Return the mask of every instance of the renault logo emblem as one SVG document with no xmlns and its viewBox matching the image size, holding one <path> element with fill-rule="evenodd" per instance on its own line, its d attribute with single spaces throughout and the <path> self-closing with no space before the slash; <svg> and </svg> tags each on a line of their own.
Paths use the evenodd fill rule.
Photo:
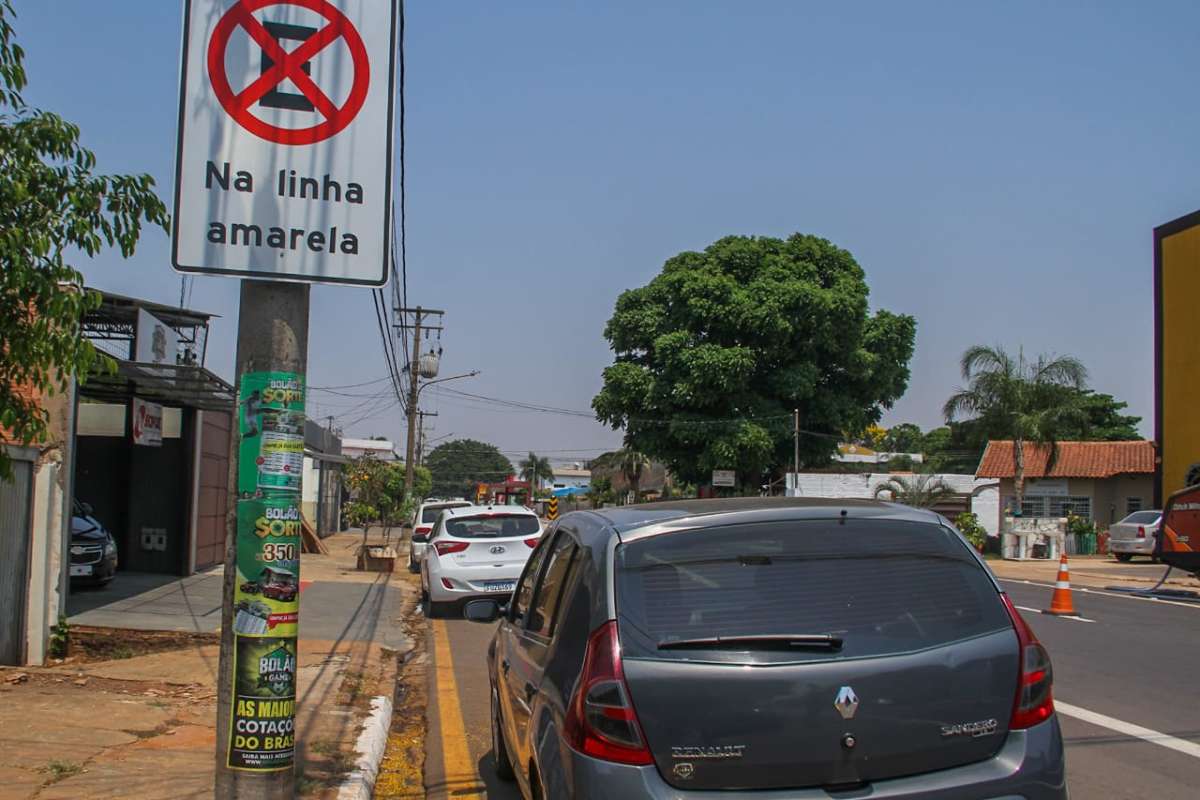
<svg viewBox="0 0 1200 800">
<path fill-rule="evenodd" d="M 853 689 L 848 686 L 843 686 L 839 691 L 834 702 L 835 707 L 844 719 L 849 720 L 855 716 L 859 704 L 859 700 Z"/>
<path fill-rule="evenodd" d="M 495 545 L 490 548 L 490 552 L 493 554 L 501 554 L 506 552 L 506 547 L 499 545 Z"/>
</svg>

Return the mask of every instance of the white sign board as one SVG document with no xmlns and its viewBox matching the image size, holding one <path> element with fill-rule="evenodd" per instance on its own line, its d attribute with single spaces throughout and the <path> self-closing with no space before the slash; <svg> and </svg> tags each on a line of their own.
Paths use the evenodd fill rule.
<svg viewBox="0 0 1200 800">
<path fill-rule="evenodd" d="M 387 282 L 391 241 L 393 111 L 397 8 L 390 0 L 186 0 L 173 229 L 172 263 L 178 271 L 273 279 L 381 286 Z"/>
<path fill-rule="evenodd" d="M 132 403 L 132 440 L 135 445 L 154 446 L 161 446 L 162 442 L 163 422 L 163 409 L 161 405 L 144 401 L 134 396 Z"/>
<path fill-rule="evenodd" d="M 731 470 L 713 470 L 711 482 L 714 487 L 734 487 L 736 484 L 736 472 Z"/>
<path fill-rule="evenodd" d="M 142 363 L 165 364 L 176 365 L 179 337 L 175 330 L 159 319 L 139 307 L 138 311 L 134 361 Z"/>
<path fill-rule="evenodd" d="M 1063 478 L 1061 479 L 1042 479 L 1027 481 L 1025 488 L 1025 495 L 1030 496 L 1068 496 L 1068 479 Z"/>
</svg>

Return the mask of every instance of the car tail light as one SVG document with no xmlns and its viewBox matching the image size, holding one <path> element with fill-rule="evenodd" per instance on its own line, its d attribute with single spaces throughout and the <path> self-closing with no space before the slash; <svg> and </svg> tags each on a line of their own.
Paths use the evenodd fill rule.
<svg viewBox="0 0 1200 800">
<path fill-rule="evenodd" d="M 1001 593 L 1017 634 L 1020 652 L 1019 681 L 1010 727 L 1014 729 L 1028 728 L 1047 720 L 1054 712 L 1052 693 L 1052 667 L 1048 654 L 1006 594 Z"/>
<path fill-rule="evenodd" d="M 648 765 L 654 762 L 646 743 L 624 679 L 616 621 L 608 621 L 593 632 L 588 641 L 583 669 L 566 717 L 565 731 L 568 744 L 577 751 L 594 758 L 630 765 Z"/>
<path fill-rule="evenodd" d="M 1144 526 L 1138 526 L 1137 531 L 1136 538 L 1141 539 L 1146 539 L 1146 532 Z"/>
<path fill-rule="evenodd" d="M 413 534 L 413 540 L 427 541 L 428 537 L 432 530 L 432 527 L 425 526 L 427 527 L 416 527 Z"/>
<path fill-rule="evenodd" d="M 442 584 L 446 589 L 453 590 L 455 587 L 453 583 L 447 578 L 442 577 L 441 580 Z"/>
<path fill-rule="evenodd" d="M 447 541 L 440 541 L 433 544 L 439 556 L 443 556 L 464 551 L 469 547 L 469 543 L 465 542 Z"/>
<path fill-rule="evenodd" d="M 524 543 L 531 549 L 536 547 L 540 540 L 540 537 L 535 537 L 531 538 L 524 539 Z"/>
</svg>

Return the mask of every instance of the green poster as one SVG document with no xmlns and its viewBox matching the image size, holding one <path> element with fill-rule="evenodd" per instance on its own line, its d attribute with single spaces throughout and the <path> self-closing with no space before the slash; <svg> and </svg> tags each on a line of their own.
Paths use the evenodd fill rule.
<svg viewBox="0 0 1200 800">
<path fill-rule="evenodd" d="M 237 571 L 235 587 L 234 632 L 240 636 L 297 636 L 298 630 L 301 517 L 298 495 L 282 495 L 278 497 L 243 500 L 237 501 Z"/>
<path fill-rule="evenodd" d="M 227 766 L 234 769 L 269 771 L 291 768 L 294 760 L 295 712 L 296 641 L 294 637 L 276 638 L 254 638 L 235 636 L 234 690 Z"/>
<path fill-rule="evenodd" d="M 238 491 L 241 498 L 261 496 L 266 493 L 289 492 L 299 493 L 302 480 L 305 415 L 305 384 L 303 375 L 281 372 L 252 372 L 242 375 L 238 400 L 240 442 L 238 472 Z"/>
<path fill-rule="evenodd" d="M 250 372 L 241 376 L 238 403 L 238 485 L 236 547 L 236 579 L 234 587 L 234 679 L 228 764 L 233 769 L 268 771 L 292 768 L 294 759 L 295 683 L 300 582 L 301 518 L 300 505 L 304 453 L 305 383 L 303 375 L 281 372 Z"/>
</svg>

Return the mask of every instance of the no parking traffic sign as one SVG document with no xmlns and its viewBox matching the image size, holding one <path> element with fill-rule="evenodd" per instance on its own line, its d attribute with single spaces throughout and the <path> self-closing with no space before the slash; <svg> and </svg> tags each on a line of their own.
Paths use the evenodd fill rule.
<svg viewBox="0 0 1200 800">
<path fill-rule="evenodd" d="M 386 283 L 390 250 L 394 84 L 397 8 L 390 0 L 186 0 L 173 236 L 173 264 L 179 271 L 379 286 Z"/>
</svg>

